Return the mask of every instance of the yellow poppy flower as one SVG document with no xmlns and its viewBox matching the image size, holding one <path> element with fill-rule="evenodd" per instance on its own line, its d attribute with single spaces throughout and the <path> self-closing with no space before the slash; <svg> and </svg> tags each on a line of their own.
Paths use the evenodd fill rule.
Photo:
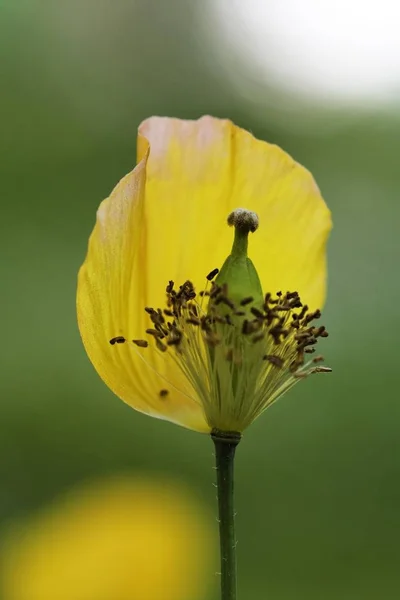
<svg viewBox="0 0 400 600">
<path fill-rule="evenodd" d="M 202 506 L 184 489 L 166 480 L 157 482 L 142 477 L 118 476 L 81 485 L 62 496 L 42 512 L 12 528 L 7 535 L 2 536 L 1 547 L 0 592 L 2 598 L 9 600 L 183 600 L 204 598 L 213 579 L 214 541 L 208 525 L 209 520 Z M 207 572 L 211 575 L 207 582 Z"/>
<path fill-rule="evenodd" d="M 331 226 L 330 214 L 310 173 L 277 146 L 259 140 L 229 121 L 205 116 L 195 122 L 154 116 L 140 124 L 138 139 L 138 164 L 116 187 L 99 208 L 86 259 L 79 273 L 77 299 L 78 321 L 83 342 L 90 359 L 100 376 L 116 395 L 137 410 L 205 433 L 215 429 L 241 432 L 267 407 L 302 377 L 325 368 L 305 364 L 303 352 L 312 352 L 314 340 L 327 332 L 309 325 L 313 317 L 319 316 L 302 307 L 297 295 L 314 312 L 324 303 L 326 283 L 326 242 Z M 232 232 L 226 225 L 227 216 L 238 234 L 241 216 L 256 220 L 247 227 L 240 245 L 245 272 L 251 264 L 252 276 L 237 277 L 232 286 L 227 265 L 202 296 L 198 293 L 205 287 L 207 273 L 222 266 L 232 244 Z M 257 284 L 258 279 L 267 299 L 261 304 L 240 306 L 240 287 L 244 301 Z M 218 318 L 212 318 L 213 304 L 219 303 L 234 311 L 234 323 L 224 325 L 216 321 L 231 318 L 213 306 Z M 251 336 L 256 352 L 242 339 L 244 334 Z M 250 261 L 247 257 L 247 233 L 256 229 L 249 242 Z M 211 292 L 219 302 L 207 301 Z M 270 296 L 281 290 L 290 294 Z M 291 326 L 297 318 L 297 329 Z"/>
</svg>

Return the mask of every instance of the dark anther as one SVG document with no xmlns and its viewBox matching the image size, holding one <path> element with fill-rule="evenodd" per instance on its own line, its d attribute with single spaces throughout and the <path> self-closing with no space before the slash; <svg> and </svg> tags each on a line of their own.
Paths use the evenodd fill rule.
<svg viewBox="0 0 400 600">
<path fill-rule="evenodd" d="M 181 330 L 177 328 L 177 326 L 173 324 L 171 327 L 167 341 L 167 345 L 170 346 L 175 345 L 175 346 L 179 345 L 182 339 L 182 334 Z"/>
<path fill-rule="evenodd" d="M 304 325 L 306 325 L 315 319 L 319 319 L 321 316 L 321 312 L 319 309 L 315 311 L 306 315 L 304 319 Z"/>
<path fill-rule="evenodd" d="M 224 303 L 227 306 L 232 310 L 236 309 L 234 304 L 230 299 L 225 296 L 219 296 L 216 302 L 217 305 L 220 302 Z"/>
<path fill-rule="evenodd" d="M 211 331 L 211 318 L 207 315 L 203 315 L 201 318 L 201 329 L 204 331 Z"/>
<path fill-rule="evenodd" d="M 164 333 L 161 332 L 156 329 L 148 328 L 147 330 L 146 328 L 146 333 L 151 335 L 155 337 L 156 338 L 161 339 L 165 337 Z"/>
<path fill-rule="evenodd" d="M 320 337 L 326 330 L 325 326 L 322 326 L 318 327 L 310 328 L 312 329 L 311 333 L 316 337 Z"/>
<path fill-rule="evenodd" d="M 248 297 L 246 297 L 241 300 L 240 304 L 241 306 L 245 306 L 250 303 L 254 301 L 254 298 L 250 296 Z"/>
<path fill-rule="evenodd" d="M 298 316 L 298 319 L 301 320 L 305 315 L 308 309 L 308 306 L 306 305 L 304 305 Z"/>
<path fill-rule="evenodd" d="M 275 294 L 280 298 L 282 295 L 282 291 L 279 291 Z"/>
<path fill-rule="evenodd" d="M 168 346 L 178 346 L 180 343 L 182 338 L 178 335 L 173 335 L 168 338 L 167 343 Z"/>
<path fill-rule="evenodd" d="M 234 314 L 236 316 L 240 316 L 238 317 L 245 316 L 246 313 L 243 311 L 235 311 Z"/>
<path fill-rule="evenodd" d="M 108 342 L 111 344 L 111 345 L 124 343 L 127 340 L 122 336 L 118 336 L 113 338 Z"/>
<path fill-rule="evenodd" d="M 262 360 L 266 360 L 273 365 L 279 368 L 282 368 L 284 364 L 284 362 L 282 358 L 278 356 L 274 355 L 265 355 Z"/>
<path fill-rule="evenodd" d="M 251 332 L 250 330 L 249 332 L 250 327 L 249 326 L 250 324 L 248 320 L 246 318 L 243 322 L 242 327 L 242 334 L 247 334 Z"/>
<path fill-rule="evenodd" d="M 313 363 L 318 363 L 324 361 L 324 357 L 321 355 L 319 355 L 313 358 Z"/>
<path fill-rule="evenodd" d="M 152 315 L 157 312 L 153 309 L 155 308 L 148 307 L 145 307 L 145 311 L 149 314 Z"/>
<path fill-rule="evenodd" d="M 206 277 L 208 281 L 212 281 L 217 274 L 219 273 L 219 269 L 218 268 L 214 268 Z"/>
<path fill-rule="evenodd" d="M 276 310 L 272 310 L 268 307 L 266 307 L 266 322 L 268 327 L 271 325 L 274 319 L 279 318 L 278 314 L 274 311 Z"/>
<path fill-rule="evenodd" d="M 289 298 L 288 299 L 288 303 L 292 309 L 295 308 L 301 308 L 303 305 L 298 295 L 297 297 Z"/>
<path fill-rule="evenodd" d="M 175 283 L 171 280 L 170 280 L 166 288 L 166 292 L 167 294 L 171 294 L 173 290 L 174 284 Z"/>
<path fill-rule="evenodd" d="M 165 319 L 162 313 L 161 309 L 157 309 L 157 311 L 154 311 L 150 316 L 151 321 L 156 325 L 160 325 L 164 323 L 165 323 Z"/>
<path fill-rule="evenodd" d="M 311 354 L 315 352 L 315 348 L 313 347 L 311 348 L 307 348 L 305 349 L 305 353 Z"/>
<path fill-rule="evenodd" d="M 328 367 L 322 366 L 321 366 L 313 368 L 310 372 L 313 373 L 327 373 L 332 372 L 332 369 Z"/>
<path fill-rule="evenodd" d="M 188 280 L 187 280 L 180 287 L 177 297 L 184 302 L 194 299 L 196 296 L 196 292 L 195 292 L 193 284 Z"/>
<path fill-rule="evenodd" d="M 288 332 L 282 326 L 283 323 L 281 319 L 278 324 L 273 327 L 269 330 L 270 335 L 274 338 L 274 343 L 278 346 L 281 342 L 280 336 L 283 336 L 285 339 L 288 335 Z"/>
<path fill-rule="evenodd" d="M 161 334 L 164 336 L 165 336 L 169 333 L 168 332 L 167 324 L 163 324 L 157 323 L 155 325 L 155 329 Z"/>
<path fill-rule="evenodd" d="M 164 314 L 169 317 L 173 317 L 175 316 L 173 312 L 174 311 L 172 311 L 168 309 L 164 309 Z"/>
<path fill-rule="evenodd" d="M 139 347 L 145 348 L 148 347 L 148 342 L 145 340 L 135 339 L 137 340 L 132 340 L 133 343 Z"/>
<path fill-rule="evenodd" d="M 161 398 L 165 398 L 169 393 L 170 392 L 166 389 L 161 389 L 159 393 L 159 394 Z"/>
<path fill-rule="evenodd" d="M 220 340 L 219 336 L 212 332 L 206 332 L 204 336 L 204 338 L 206 342 L 210 347 L 214 347 L 218 345 L 221 341 L 221 338 Z"/>
<path fill-rule="evenodd" d="M 264 318 L 264 314 L 258 309 L 255 307 L 251 307 L 250 312 L 256 317 L 260 319 L 262 319 Z"/>
<path fill-rule="evenodd" d="M 294 337 L 295 340 L 301 340 L 308 339 L 310 336 L 309 332 L 303 331 L 299 331 L 299 333 L 295 334 Z"/>
<path fill-rule="evenodd" d="M 222 288 L 216 286 L 215 285 L 210 294 L 210 297 L 214 299 L 215 297 L 214 304 L 214 305 L 218 305 L 222 303 L 226 305 L 233 310 L 235 309 L 235 305 L 234 304 L 229 298 L 225 292 L 226 288 L 226 285 Z"/>
<path fill-rule="evenodd" d="M 200 325 L 201 322 L 200 319 L 191 317 L 193 318 L 188 318 L 186 319 L 186 323 L 189 324 L 196 325 L 196 326 Z"/>
<path fill-rule="evenodd" d="M 310 337 L 310 338 L 298 341 L 299 348 L 303 348 L 314 345 L 316 342 L 317 344 L 317 339 L 314 337 Z"/>
<path fill-rule="evenodd" d="M 155 337 L 156 346 L 161 352 L 165 352 L 167 350 L 167 346 L 161 342 L 159 338 Z"/>
</svg>

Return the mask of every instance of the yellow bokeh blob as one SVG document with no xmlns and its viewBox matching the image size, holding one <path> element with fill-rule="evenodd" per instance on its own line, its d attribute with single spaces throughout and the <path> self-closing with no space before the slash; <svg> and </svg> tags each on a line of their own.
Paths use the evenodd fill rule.
<svg viewBox="0 0 400 600">
<path fill-rule="evenodd" d="M 215 575 L 214 552 L 215 546 L 210 529 L 215 521 L 204 513 L 204 509 L 187 491 L 167 481 L 159 481 L 125 476 L 88 484 L 69 493 L 51 507 L 25 524 L 13 529 L 2 544 L 2 596 L 8 600 L 197 600 L 205 597 L 208 585 Z"/>
</svg>

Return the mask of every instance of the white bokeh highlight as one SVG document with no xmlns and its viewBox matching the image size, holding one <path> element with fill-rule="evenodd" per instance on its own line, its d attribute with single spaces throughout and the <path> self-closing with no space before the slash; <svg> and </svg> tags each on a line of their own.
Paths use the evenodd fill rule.
<svg viewBox="0 0 400 600">
<path fill-rule="evenodd" d="M 246 74 L 261 85 L 266 84 L 302 95 L 306 99 L 318 99 L 327 103 L 357 104 L 362 103 L 377 104 L 397 99 L 400 91 L 400 2 L 394 0 L 212 0 L 209 5 L 214 14 L 214 35 L 219 34 L 218 44 L 222 46 L 225 57 L 230 56 L 237 69 L 232 75 L 237 78 L 241 69 L 249 69 Z"/>
</svg>

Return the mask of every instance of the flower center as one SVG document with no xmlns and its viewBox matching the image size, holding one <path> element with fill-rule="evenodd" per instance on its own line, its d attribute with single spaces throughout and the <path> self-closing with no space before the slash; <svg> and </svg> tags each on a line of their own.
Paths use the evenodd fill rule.
<svg viewBox="0 0 400 600">
<path fill-rule="evenodd" d="M 242 431 L 271 404 L 299 380 L 311 374 L 330 372 L 330 368 L 320 365 L 324 358 L 319 355 L 312 357 L 319 339 L 329 336 L 324 326 L 315 326 L 313 322 L 321 316 L 320 310 L 311 312 L 302 303 L 297 291 L 263 295 L 260 281 L 256 269 L 247 255 L 248 235 L 259 227 L 257 214 L 245 209 L 237 209 L 228 216 L 228 224 L 236 227 L 232 250 L 220 270 L 215 269 L 208 274 L 205 289 L 198 294 L 190 281 L 186 281 L 176 289 L 173 281 L 169 281 L 166 290 L 166 307 L 145 307 L 152 325 L 145 330 L 150 337 L 157 351 L 172 358 L 190 384 L 195 396 L 202 405 L 209 426 L 222 431 Z M 150 344 L 146 339 L 132 340 L 135 345 L 144 348 Z M 126 342 L 125 338 L 119 336 L 109 341 L 112 345 Z M 166 400 L 169 389 L 163 388 L 159 393 L 160 398 Z"/>
<path fill-rule="evenodd" d="M 218 417 L 228 408 L 230 426 L 241 430 L 256 418 L 260 413 L 300 379 L 312 374 L 330 372 L 330 368 L 320 365 L 324 358 L 319 355 L 312 357 L 319 339 L 329 336 L 324 326 L 316 326 L 312 323 L 321 316 L 320 310 L 309 312 L 307 306 L 302 306 L 298 292 L 277 293 L 275 297 L 266 293 L 262 307 L 255 306 L 253 297 L 245 297 L 237 304 L 230 298 L 227 284 L 220 286 L 213 282 L 210 289 L 206 289 L 197 295 L 191 282 L 187 281 L 177 289 L 171 280 L 166 287 L 166 305 L 163 309 L 146 307 L 152 326 L 146 330 L 158 351 L 171 353 L 172 357 L 191 384 L 203 405 L 212 427 L 226 427 L 226 414 L 222 420 Z M 147 340 L 133 340 L 138 346 L 147 346 Z M 208 281 L 218 273 L 215 269 L 208 275 Z M 159 394 L 165 397 L 168 390 L 162 390 Z M 208 299 L 207 309 L 204 308 L 204 298 Z"/>
</svg>

